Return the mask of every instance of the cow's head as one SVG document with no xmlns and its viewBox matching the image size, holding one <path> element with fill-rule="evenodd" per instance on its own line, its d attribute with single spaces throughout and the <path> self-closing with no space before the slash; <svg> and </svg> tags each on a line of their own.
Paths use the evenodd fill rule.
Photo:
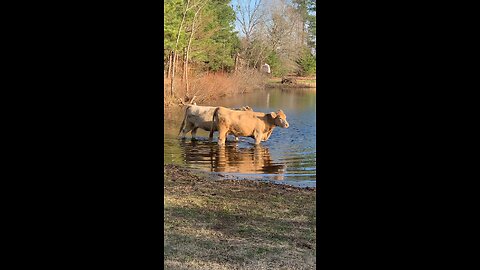
<svg viewBox="0 0 480 270">
<path fill-rule="evenodd" d="M 282 110 L 280 110 L 276 112 L 272 112 L 268 114 L 274 119 L 274 124 L 277 126 L 284 128 L 288 128 L 289 124 L 286 119 L 286 116 Z"/>
</svg>

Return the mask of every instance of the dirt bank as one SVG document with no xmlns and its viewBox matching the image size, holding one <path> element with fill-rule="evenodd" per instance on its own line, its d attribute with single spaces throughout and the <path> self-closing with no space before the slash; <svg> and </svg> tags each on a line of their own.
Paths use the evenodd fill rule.
<svg viewBox="0 0 480 270">
<path fill-rule="evenodd" d="M 173 165 L 164 165 L 164 254 L 165 258 L 164 265 L 166 269 L 315 269 L 316 261 L 316 189 L 305 189 L 253 181 L 213 179 L 209 174 L 193 171 Z"/>
</svg>

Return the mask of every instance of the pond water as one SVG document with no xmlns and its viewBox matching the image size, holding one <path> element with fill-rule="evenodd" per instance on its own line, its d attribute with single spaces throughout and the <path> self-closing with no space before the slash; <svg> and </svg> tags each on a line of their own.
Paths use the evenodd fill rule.
<svg viewBox="0 0 480 270">
<path fill-rule="evenodd" d="M 233 142 L 233 136 L 229 135 L 225 147 L 218 147 L 217 142 L 218 132 L 214 132 L 214 142 L 208 142 L 208 132 L 199 129 L 197 133 L 197 141 L 191 141 L 190 132 L 184 140 L 177 136 L 184 114 L 184 109 L 175 109 L 165 113 L 164 140 L 164 162 L 178 164 L 192 168 L 208 171 L 229 179 L 253 179 L 303 187 L 316 187 L 316 89 L 267 89 L 255 92 L 227 98 L 217 101 L 213 104 L 197 104 L 199 105 L 220 106 L 236 108 L 246 105 L 252 107 L 254 111 L 271 112 L 281 109 L 286 115 L 290 126 L 286 129 L 276 127 L 268 141 L 262 142 L 260 146 L 254 146 L 254 139 L 241 136 L 239 142 Z"/>
</svg>

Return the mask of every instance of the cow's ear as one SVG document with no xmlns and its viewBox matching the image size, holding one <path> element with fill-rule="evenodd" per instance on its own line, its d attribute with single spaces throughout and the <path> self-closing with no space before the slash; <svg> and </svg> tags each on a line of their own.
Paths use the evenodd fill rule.
<svg viewBox="0 0 480 270">
<path fill-rule="evenodd" d="M 270 113 L 271 117 L 275 119 L 277 115 L 275 112 L 272 112 Z"/>
</svg>

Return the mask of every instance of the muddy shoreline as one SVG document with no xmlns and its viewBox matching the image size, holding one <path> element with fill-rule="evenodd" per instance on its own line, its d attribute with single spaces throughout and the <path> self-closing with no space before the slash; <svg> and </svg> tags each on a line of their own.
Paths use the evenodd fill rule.
<svg viewBox="0 0 480 270">
<path fill-rule="evenodd" d="M 299 187 L 282 183 L 272 183 L 269 179 L 263 180 L 255 180 L 243 178 L 235 176 L 231 176 L 226 173 L 210 173 L 197 169 L 193 169 L 173 164 L 164 164 L 164 173 L 170 174 L 174 177 L 183 177 L 188 178 L 192 181 L 203 181 L 208 180 L 218 182 L 226 182 L 233 183 L 238 185 L 251 186 L 261 186 L 280 189 L 285 190 L 307 190 L 315 192 L 317 187 Z"/>
</svg>

